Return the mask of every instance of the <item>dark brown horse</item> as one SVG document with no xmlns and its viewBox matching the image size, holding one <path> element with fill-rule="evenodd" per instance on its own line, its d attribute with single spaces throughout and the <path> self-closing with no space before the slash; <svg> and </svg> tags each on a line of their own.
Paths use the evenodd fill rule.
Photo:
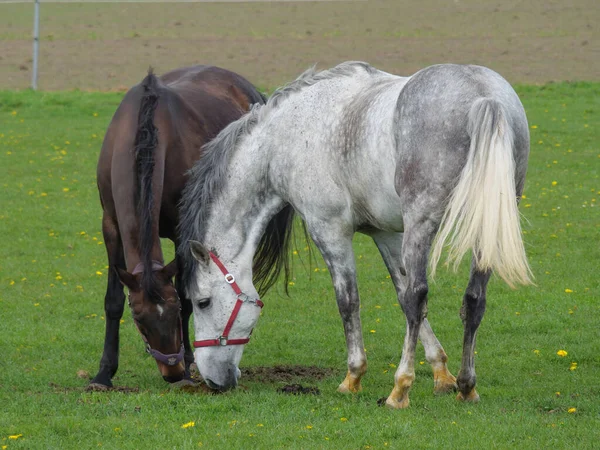
<svg viewBox="0 0 600 450">
<path fill-rule="evenodd" d="M 193 306 L 179 288 L 182 284 L 175 261 L 165 265 L 159 237 L 170 238 L 177 248 L 178 203 L 187 177 L 186 173 L 200 156 L 202 146 L 231 122 L 239 118 L 255 103 L 264 103 L 265 99 L 245 78 L 226 70 L 207 65 L 173 70 L 159 78 L 150 71 L 143 81 L 128 91 L 111 121 L 102 146 L 97 169 L 97 180 L 103 211 L 102 228 L 110 266 L 105 302 L 106 335 L 99 371 L 91 382 L 91 387 L 110 387 L 118 367 L 119 349 L 119 327 L 124 309 L 124 285 L 129 289 L 129 304 L 134 320 L 149 353 L 156 359 L 159 370 L 166 381 L 175 382 L 189 377 L 190 366 L 194 359 L 189 342 L 188 323 Z"/>
</svg>

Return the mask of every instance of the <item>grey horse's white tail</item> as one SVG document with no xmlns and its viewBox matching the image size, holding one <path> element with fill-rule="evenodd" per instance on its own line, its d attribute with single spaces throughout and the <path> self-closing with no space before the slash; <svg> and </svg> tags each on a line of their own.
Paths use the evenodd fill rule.
<svg viewBox="0 0 600 450">
<path fill-rule="evenodd" d="M 431 275 L 435 276 L 435 270 L 446 242 L 448 241 L 448 263 L 454 262 L 455 270 L 465 253 L 472 248 L 477 268 L 482 271 L 493 270 L 512 287 L 516 284 L 530 284 L 532 276 L 527 260 L 522 239 L 515 183 L 515 165 L 513 157 L 513 133 L 506 117 L 506 112 L 502 104 L 492 98 L 480 98 L 472 105 L 468 119 L 468 130 L 471 140 L 468 158 L 457 185 L 453 191 L 441 222 L 440 229 L 434 241 L 430 261 Z"/>
</svg>

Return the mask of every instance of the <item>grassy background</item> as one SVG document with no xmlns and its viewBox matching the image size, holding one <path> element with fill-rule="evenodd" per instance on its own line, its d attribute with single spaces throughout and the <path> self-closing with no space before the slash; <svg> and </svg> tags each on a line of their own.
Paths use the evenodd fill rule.
<svg viewBox="0 0 600 450">
<path fill-rule="evenodd" d="M 104 335 L 103 302 L 107 268 L 100 230 L 101 212 L 95 185 L 95 166 L 103 134 L 122 94 L 69 92 L 43 93 L 0 91 L 0 158 L 2 259 L 0 263 L 0 446 L 8 448 L 262 448 L 483 448 L 595 447 L 600 437 L 600 339 L 598 328 L 600 284 L 597 272 L 600 260 L 600 179 L 600 83 L 558 83 L 539 87 L 517 86 L 530 120 L 532 147 L 528 179 L 522 204 L 526 244 L 537 286 L 512 291 L 495 278 L 490 282 L 487 312 L 480 330 L 476 365 L 482 402 L 476 405 L 458 404 L 452 396 L 433 397 L 431 371 L 426 364 L 419 364 L 409 410 L 393 411 L 377 407 L 377 400 L 389 394 L 404 335 L 404 321 L 382 261 L 371 241 L 360 235 L 355 239 L 364 332 L 369 365 L 362 394 L 346 397 L 334 391 L 345 373 L 345 346 L 330 279 L 320 259 L 308 270 L 305 246 L 299 243 L 294 283 L 288 299 L 280 287 L 266 296 L 263 315 L 242 360 L 242 366 L 311 365 L 332 369 L 334 374 L 319 381 L 307 379 L 293 380 L 320 389 L 320 396 L 288 396 L 275 392 L 283 383 L 266 383 L 254 378 L 241 380 L 242 387 L 234 392 L 216 396 L 172 390 L 163 382 L 126 312 L 122 328 L 121 365 L 114 384 L 139 389 L 132 392 L 86 393 L 87 379 L 78 377 L 78 371 L 96 374 Z M 440 270 L 429 299 L 431 323 L 449 355 L 451 371 L 456 374 L 460 361 L 462 327 L 458 313 L 467 277 L 465 263 L 457 275 Z"/>
</svg>

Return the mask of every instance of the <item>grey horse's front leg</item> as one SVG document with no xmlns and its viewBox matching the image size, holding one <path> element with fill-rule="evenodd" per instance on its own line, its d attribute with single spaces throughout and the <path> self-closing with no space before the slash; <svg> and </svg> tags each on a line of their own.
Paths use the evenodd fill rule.
<svg viewBox="0 0 600 450">
<path fill-rule="evenodd" d="M 361 378 L 366 373 L 367 367 L 360 317 L 360 303 L 357 286 L 355 261 L 352 246 L 352 234 L 348 235 L 342 232 L 329 222 L 321 227 L 309 226 L 309 231 L 313 240 L 321 252 L 330 272 L 334 287 L 338 308 L 343 323 L 347 347 L 348 363 L 348 370 L 345 378 L 338 388 L 338 392 L 355 393 L 361 390 Z"/>
</svg>

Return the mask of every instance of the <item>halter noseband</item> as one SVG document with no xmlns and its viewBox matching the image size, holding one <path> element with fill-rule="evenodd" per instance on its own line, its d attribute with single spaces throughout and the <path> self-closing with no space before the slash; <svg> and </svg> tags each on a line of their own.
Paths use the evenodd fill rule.
<svg viewBox="0 0 600 450">
<path fill-rule="evenodd" d="M 137 320 L 133 319 L 134 323 L 146 346 L 146 352 L 150 354 L 156 360 L 168 366 L 174 366 L 180 363 L 184 358 L 185 349 L 184 348 L 183 329 L 181 317 L 179 317 L 180 327 L 180 335 L 181 345 L 179 353 L 169 354 L 165 354 L 151 347 L 145 335 L 140 330 Z M 158 271 L 165 267 L 161 262 L 153 260 L 152 263 L 152 271 Z M 135 267 L 132 273 L 133 275 L 142 273 L 144 269 L 144 265 L 141 261 Z"/>
<path fill-rule="evenodd" d="M 165 354 L 151 347 L 145 335 L 139 329 L 138 323 L 134 318 L 134 323 L 144 342 L 146 346 L 146 352 L 148 353 L 158 361 L 166 365 L 170 366 L 174 366 L 183 361 L 185 351 L 183 341 L 183 334 L 181 316 L 180 319 L 180 329 L 181 347 L 179 353 L 169 354 Z"/>
<path fill-rule="evenodd" d="M 226 268 L 213 252 L 209 252 L 210 257 L 219 268 L 223 274 L 227 283 L 232 287 L 237 296 L 237 301 L 221 336 L 215 339 L 208 339 L 193 342 L 193 346 L 197 348 L 202 347 L 218 346 L 237 345 L 242 345 L 248 343 L 251 337 L 246 338 L 230 339 L 228 337 L 230 331 L 243 303 L 250 303 L 262 308 L 265 304 L 259 299 L 254 299 L 243 293 L 237 284 L 234 277 Z"/>
</svg>

